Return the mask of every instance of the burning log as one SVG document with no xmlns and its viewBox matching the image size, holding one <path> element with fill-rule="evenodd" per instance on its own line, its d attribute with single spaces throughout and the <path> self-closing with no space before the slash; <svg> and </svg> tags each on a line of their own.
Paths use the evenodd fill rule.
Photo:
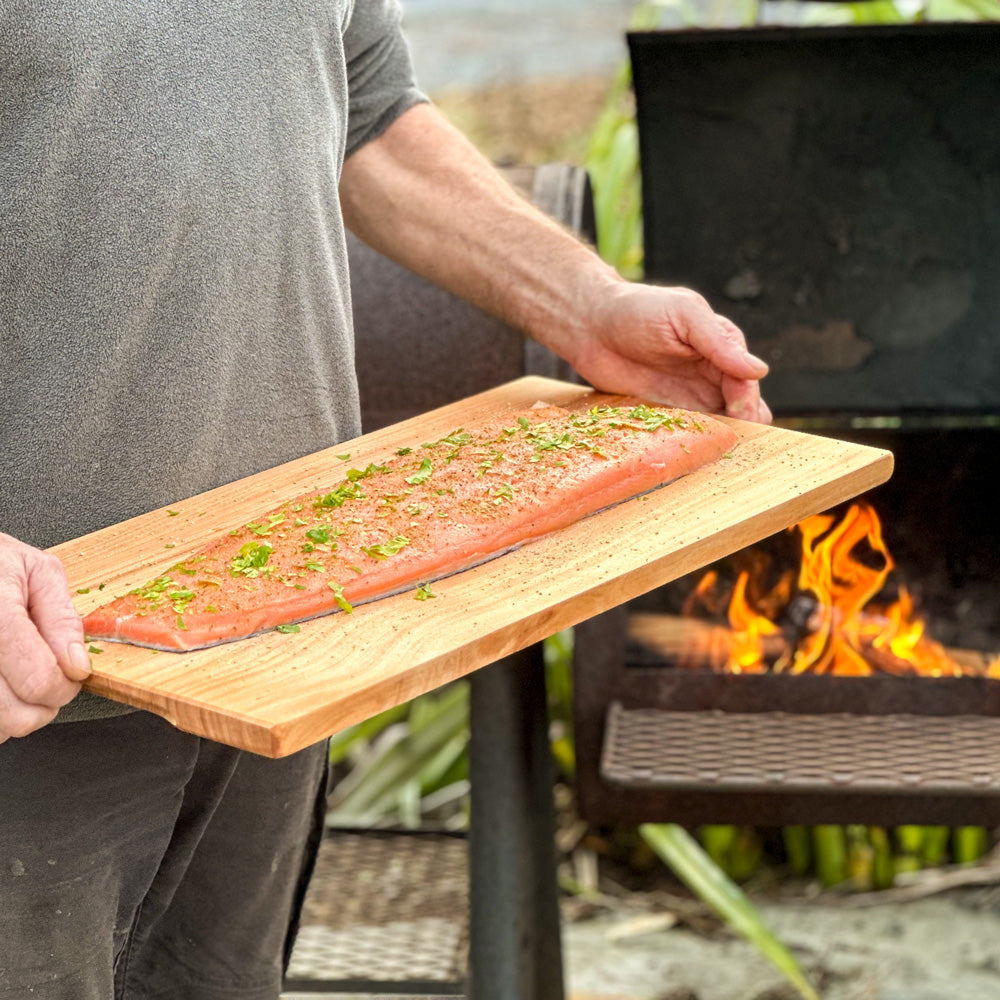
<svg viewBox="0 0 1000 1000">
<path fill-rule="evenodd" d="M 762 673 L 775 669 L 775 664 L 792 663 L 794 656 L 797 630 L 789 626 L 761 637 L 763 655 L 757 663 L 734 670 L 733 656 L 740 643 L 740 635 L 731 628 L 688 616 L 648 613 L 634 613 L 629 616 L 628 631 L 630 639 L 665 658 L 675 665 L 687 669 L 709 669 L 717 671 Z M 895 655 L 890 648 L 863 641 L 861 651 L 869 673 L 889 673 L 906 676 L 919 673 L 913 662 Z M 992 656 L 981 651 L 941 646 L 942 656 L 954 666 L 953 674 L 985 676 Z"/>
<path fill-rule="evenodd" d="M 703 609 L 713 615 L 725 610 L 729 627 L 702 624 L 702 632 L 690 617 L 664 628 L 663 623 L 639 625 L 654 648 L 669 648 L 675 662 L 737 673 L 788 672 L 865 676 L 875 673 L 935 676 L 981 675 L 1000 678 L 1000 656 L 990 663 L 984 654 L 967 650 L 949 650 L 929 637 L 907 589 L 900 584 L 897 599 L 886 604 L 875 602 L 884 595 L 886 582 L 895 565 L 883 538 L 880 520 L 871 505 L 854 503 L 840 519 L 826 513 L 808 518 L 794 526 L 802 541 L 798 574 L 786 570 L 774 586 L 764 585 L 766 561 L 750 559 L 750 568 L 739 573 L 728 595 L 722 594 L 717 573 L 709 570 L 694 588 L 683 611 L 686 617 Z"/>
</svg>

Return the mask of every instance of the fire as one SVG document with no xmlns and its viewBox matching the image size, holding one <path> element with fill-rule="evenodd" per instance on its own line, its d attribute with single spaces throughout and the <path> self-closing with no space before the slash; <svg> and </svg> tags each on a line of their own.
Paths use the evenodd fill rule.
<svg viewBox="0 0 1000 1000">
<path fill-rule="evenodd" d="M 900 585 L 897 598 L 884 606 L 877 602 L 895 565 L 885 543 L 879 518 L 870 504 L 855 504 L 839 519 L 827 514 L 812 516 L 792 528 L 801 536 L 801 560 L 797 574 L 786 574 L 770 590 L 764 587 L 762 566 L 740 572 L 729 599 L 727 613 L 731 635 L 731 648 L 725 670 L 741 673 L 771 671 L 797 674 L 805 672 L 861 676 L 882 672 L 936 676 L 955 676 L 973 672 L 955 660 L 945 648 L 927 635 L 925 622 L 916 614 L 912 594 Z M 709 608 L 719 603 L 717 574 L 711 573 L 704 576 L 689 601 Z M 796 599 L 807 608 L 804 619 L 789 625 L 779 625 Z M 987 668 L 973 671 L 1000 678 L 1000 657 Z"/>
</svg>

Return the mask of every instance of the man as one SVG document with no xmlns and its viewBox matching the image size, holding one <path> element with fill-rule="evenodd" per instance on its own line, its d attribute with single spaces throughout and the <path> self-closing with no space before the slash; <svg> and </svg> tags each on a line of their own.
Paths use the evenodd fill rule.
<svg viewBox="0 0 1000 1000">
<path fill-rule="evenodd" d="M 627 284 L 587 249 L 528 207 L 424 100 L 414 83 L 394 0 L 224 0 L 208 6 L 192 0 L 7 0 L 0 22 L 0 530 L 0 745 L 0 996 L 42 1000 L 275 999 L 282 959 L 310 863 L 309 836 L 323 807 L 324 746 L 271 762 L 178 732 L 156 717 L 78 693 L 90 669 L 83 634 L 60 567 L 42 548 L 349 438 L 359 432 L 343 224 L 383 252 L 545 342 L 598 387 L 762 421 L 770 418 L 757 388 L 766 366 L 747 353 L 742 334 L 691 291 Z"/>
</svg>

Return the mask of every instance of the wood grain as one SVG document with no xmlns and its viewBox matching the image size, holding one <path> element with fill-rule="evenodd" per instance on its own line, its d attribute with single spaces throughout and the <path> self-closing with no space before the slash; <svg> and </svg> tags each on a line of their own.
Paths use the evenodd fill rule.
<svg viewBox="0 0 1000 1000">
<path fill-rule="evenodd" d="M 437 599 L 417 602 L 410 592 L 302 624 L 299 634 L 274 633 L 191 653 L 157 652 L 112 642 L 99 642 L 88 690 L 159 714 L 179 728 L 268 756 L 283 756 L 476 669 L 852 497 L 888 479 L 893 466 L 890 452 L 798 432 L 729 420 L 742 439 L 731 456 L 646 495 L 611 508 L 495 560 L 436 583 Z M 333 456 L 349 451 L 356 467 L 506 410 L 530 405 L 538 400 L 564 405 L 589 390 L 549 379 L 524 378 L 371 434 L 55 547 L 67 571 L 77 605 L 81 614 L 154 577 L 208 541 L 293 496 L 335 483 L 344 465 Z"/>
</svg>

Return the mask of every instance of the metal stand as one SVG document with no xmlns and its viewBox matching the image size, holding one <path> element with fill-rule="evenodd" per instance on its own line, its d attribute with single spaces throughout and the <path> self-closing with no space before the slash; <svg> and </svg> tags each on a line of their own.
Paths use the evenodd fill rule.
<svg viewBox="0 0 1000 1000">
<path fill-rule="evenodd" d="M 564 992 L 554 837 L 553 768 L 548 740 L 545 682 L 541 646 L 537 645 L 474 673 L 471 679 L 471 720 L 470 941 L 470 996 L 476 1000 L 563 1000 Z"/>
</svg>

